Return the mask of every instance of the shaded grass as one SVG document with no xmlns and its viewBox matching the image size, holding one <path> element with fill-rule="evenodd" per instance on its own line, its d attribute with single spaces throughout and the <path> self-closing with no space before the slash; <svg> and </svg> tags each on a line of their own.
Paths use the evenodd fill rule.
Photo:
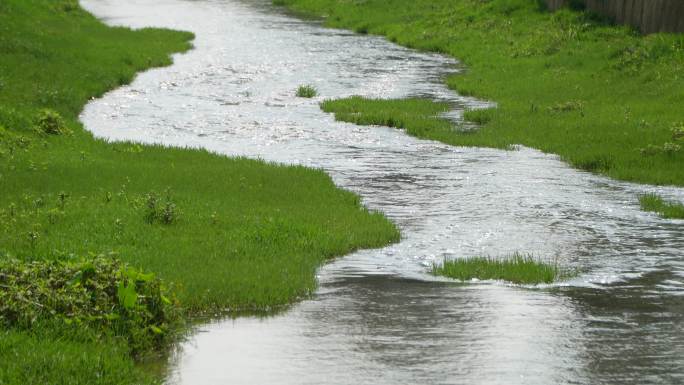
<svg viewBox="0 0 684 385">
<path fill-rule="evenodd" d="M 639 196 L 639 200 L 642 210 L 657 213 L 660 217 L 668 219 L 684 219 L 684 204 L 673 202 L 668 202 L 656 194 L 652 193 Z"/>
<path fill-rule="evenodd" d="M 507 148 L 513 144 L 520 144 L 556 154 L 573 166 L 619 179 L 645 183 L 684 185 L 684 156 L 681 140 L 673 141 L 672 130 L 684 123 L 684 110 L 680 107 L 684 96 L 684 40 L 683 34 L 656 34 L 642 37 L 627 27 L 609 25 L 590 14 L 565 10 L 552 14 L 540 10 L 536 0 L 446 0 L 424 1 L 387 0 L 344 1 L 334 0 L 278 0 L 295 11 L 325 17 L 326 25 L 386 36 L 389 40 L 409 47 L 448 54 L 459 59 L 466 65 L 467 71 L 447 78 L 447 85 L 461 93 L 495 101 L 499 105 L 496 109 L 466 113 L 466 117 L 483 125 L 477 132 L 430 135 L 435 139 L 456 145 Z"/>
<path fill-rule="evenodd" d="M 512 256 L 502 259 L 487 257 L 475 257 L 464 259 L 449 260 L 445 259 L 441 265 L 434 264 L 432 268 L 432 274 L 467 281 L 474 279 L 487 280 L 502 280 L 519 284 L 530 284 L 551 283 L 564 277 L 556 264 L 551 264 L 540 261 L 530 256 L 524 256 L 516 253 Z"/>
<path fill-rule="evenodd" d="M 278 165 L 241 158 L 228 158 L 204 151 L 102 141 L 85 131 L 76 118 L 86 101 L 131 80 L 138 70 L 172 63 L 168 54 L 189 49 L 192 34 L 158 29 L 133 30 L 103 25 L 71 0 L 0 1 L 0 259 L 39 260 L 65 260 L 80 256 L 108 254 L 161 278 L 173 290 L 187 314 L 274 309 L 308 295 L 316 288 L 315 270 L 326 260 L 358 248 L 380 247 L 400 238 L 397 229 L 382 214 L 366 211 L 355 194 L 336 188 L 327 174 L 320 170 Z M 49 383 L 144 383 L 149 381 L 134 366 L 128 345 L 115 339 L 83 340 L 48 326 L 23 330 L 0 330 L 0 384 Z"/>
</svg>

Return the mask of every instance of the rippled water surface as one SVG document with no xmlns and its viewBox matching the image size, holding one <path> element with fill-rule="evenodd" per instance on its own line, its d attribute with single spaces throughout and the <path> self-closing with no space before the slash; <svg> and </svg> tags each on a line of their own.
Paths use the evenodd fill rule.
<svg viewBox="0 0 684 385">
<path fill-rule="evenodd" d="M 168 382 L 176 384 L 667 384 L 684 383 L 684 221 L 662 220 L 638 209 L 637 194 L 657 188 L 619 183 L 568 168 L 554 156 L 523 148 L 513 151 L 454 147 L 410 137 L 398 130 L 338 123 L 318 108 L 319 100 L 357 94 L 378 97 L 425 96 L 452 102 L 456 120 L 464 108 L 484 106 L 482 102 L 458 96 L 442 86 L 441 79 L 458 68 L 454 60 L 399 47 L 382 39 L 323 28 L 314 22 L 297 20 L 264 1 L 83 0 L 84 6 L 109 23 L 136 27 L 163 26 L 196 32 L 195 50 L 176 57 L 174 66 L 142 73 L 135 82 L 88 104 L 81 118 L 89 130 L 102 137 L 205 147 L 217 152 L 320 167 L 329 172 L 337 184 L 360 194 L 367 206 L 384 212 L 402 228 L 403 241 L 381 250 L 362 251 L 330 263 L 320 270 L 320 288 L 314 297 L 275 317 L 226 320 L 202 326 L 173 361 Z M 432 261 L 483 254 L 501 256 L 517 251 L 528 252 L 582 272 L 577 278 L 557 286 L 531 288 L 488 282 L 460 284 L 432 277 L 425 272 Z M 303 83 L 315 84 L 322 96 L 312 100 L 293 97 L 295 88 Z M 684 201 L 684 190 L 660 188 L 659 193 Z"/>
</svg>

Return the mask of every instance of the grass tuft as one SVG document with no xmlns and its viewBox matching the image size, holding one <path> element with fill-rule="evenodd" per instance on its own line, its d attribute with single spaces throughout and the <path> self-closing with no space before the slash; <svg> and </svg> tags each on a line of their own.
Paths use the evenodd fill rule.
<svg viewBox="0 0 684 385">
<path fill-rule="evenodd" d="M 296 91 L 296 96 L 299 97 L 308 98 L 312 98 L 318 95 L 318 91 L 317 90 L 314 86 L 310 85 L 300 85 Z"/>
<path fill-rule="evenodd" d="M 654 193 L 650 193 L 639 196 L 639 200 L 642 210 L 657 213 L 660 217 L 668 219 L 684 219 L 684 204 L 673 202 L 668 202 L 658 195 Z"/>
<path fill-rule="evenodd" d="M 441 265 L 434 264 L 432 268 L 432 274 L 467 281 L 474 279 L 487 280 L 502 280 L 519 284 L 533 284 L 550 283 L 565 278 L 557 264 L 550 264 L 536 259 L 530 256 L 525 256 L 517 253 L 509 257 L 502 259 L 487 257 L 475 257 L 464 259 L 449 260 L 445 259 Z"/>
</svg>

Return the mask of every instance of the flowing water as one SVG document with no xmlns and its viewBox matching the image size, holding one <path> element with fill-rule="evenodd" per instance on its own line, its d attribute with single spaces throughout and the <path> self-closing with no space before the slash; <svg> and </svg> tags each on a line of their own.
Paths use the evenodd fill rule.
<svg viewBox="0 0 684 385">
<path fill-rule="evenodd" d="M 319 273 L 320 288 L 314 296 L 271 318 L 246 317 L 203 324 L 172 361 L 168 382 L 176 384 L 684 384 L 684 221 L 664 220 L 638 210 L 637 194 L 651 190 L 684 201 L 684 190 L 625 184 L 575 170 L 553 156 L 523 147 L 510 151 L 454 147 L 410 137 L 399 130 L 339 123 L 317 107 L 322 98 L 337 98 L 356 94 L 379 97 L 423 96 L 451 102 L 455 120 L 465 108 L 483 107 L 485 103 L 459 96 L 443 87 L 442 77 L 459 69 L 456 62 L 442 56 L 411 51 L 378 38 L 323 28 L 314 22 L 296 19 L 263 1 L 208 0 L 82 0 L 84 6 L 109 23 L 134 27 L 163 26 L 196 32 L 195 50 L 175 57 L 175 65 L 142 73 L 134 82 L 88 104 L 81 118 L 88 129 L 101 137 L 207 148 L 227 155 L 241 155 L 324 168 L 338 185 L 359 193 L 369 208 L 382 211 L 402 228 L 402 242 L 383 249 L 357 252 L 324 266 Z M 483 254 L 501 256 L 518 251 L 530 253 L 582 272 L 579 276 L 563 284 L 540 287 L 519 287 L 496 282 L 455 283 L 426 274 L 432 261 Z M 322 96 L 315 99 L 295 98 L 294 90 L 303 83 L 314 84 Z"/>
</svg>

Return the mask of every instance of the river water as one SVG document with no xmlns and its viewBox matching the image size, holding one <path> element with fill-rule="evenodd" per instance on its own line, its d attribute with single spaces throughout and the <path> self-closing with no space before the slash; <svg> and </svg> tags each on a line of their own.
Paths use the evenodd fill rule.
<svg viewBox="0 0 684 385">
<path fill-rule="evenodd" d="M 172 359 L 167 381 L 174 384 L 684 384 L 684 221 L 664 220 L 639 210 L 636 194 L 653 191 L 684 202 L 684 190 L 620 183 L 569 168 L 556 157 L 523 147 L 510 151 L 454 147 L 410 137 L 399 130 L 339 123 L 317 107 L 322 99 L 358 95 L 381 97 L 423 96 L 450 102 L 454 108 L 451 117 L 458 120 L 464 108 L 484 107 L 486 103 L 457 95 L 443 87 L 442 77 L 459 69 L 455 60 L 399 47 L 381 38 L 322 28 L 319 24 L 294 18 L 265 1 L 206 0 L 82 0 L 84 7 L 111 24 L 137 27 L 160 26 L 193 31 L 197 36 L 194 51 L 176 57 L 174 66 L 145 72 L 130 84 L 89 103 L 80 118 L 96 136 L 112 139 L 204 147 L 221 153 L 324 168 L 338 185 L 360 194 L 366 207 L 384 212 L 402 229 L 402 241 L 385 249 L 360 251 L 324 266 L 319 273 L 320 288 L 313 297 L 276 316 L 219 320 L 201 326 Z M 426 274 L 432 261 L 476 255 L 503 256 L 517 251 L 529 253 L 582 272 L 570 281 L 542 287 L 519 287 L 497 282 L 456 283 Z M 313 84 L 323 96 L 313 99 L 295 98 L 294 89 L 305 83 Z"/>
</svg>

